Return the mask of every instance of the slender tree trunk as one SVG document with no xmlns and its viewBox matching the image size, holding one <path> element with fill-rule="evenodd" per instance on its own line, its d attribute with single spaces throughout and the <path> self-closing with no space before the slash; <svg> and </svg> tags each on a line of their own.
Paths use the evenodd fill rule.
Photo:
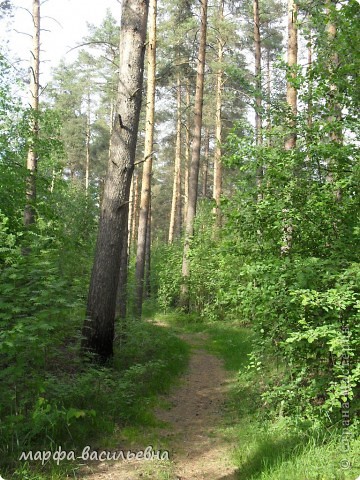
<svg viewBox="0 0 360 480">
<path fill-rule="evenodd" d="M 90 90 L 88 91 L 87 100 L 87 118 L 86 139 L 86 159 L 85 180 L 85 188 L 87 193 L 89 186 L 90 159 L 90 138 L 91 134 L 90 125 L 91 118 L 90 117 L 91 111 L 91 107 Z"/>
<path fill-rule="evenodd" d="M 296 146 L 296 133 L 295 129 L 296 125 L 297 105 L 297 90 L 291 80 L 295 79 L 296 73 L 294 70 L 297 64 L 298 49 L 297 18 L 297 13 L 298 9 L 294 0 L 288 0 L 288 58 L 287 62 L 290 70 L 290 79 L 287 83 L 287 102 L 290 108 L 291 114 L 290 125 L 293 130 L 285 141 L 285 149 L 290 150 Z"/>
<path fill-rule="evenodd" d="M 313 123 L 312 114 L 313 105 L 312 104 L 312 98 L 313 88 L 312 81 L 310 77 L 310 72 L 311 74 L 313 60 L 312 57 L 313 56 L 312 51 L 312 40 L 310 36 L 310 38 L 308 48 L 308 65 L 307 69 L 309 86 L 309 90 L 307 106 L 307 122 L 309 129 L 311 128 Z"/>
<path fill-rule="evenodd" d="M 145 260 L 147 230 L 151 193 L 152 161 L 153 154 L 154 132 L 155 94 L 156 58 L 156 20 L 157 0 L 150 0 L 149 5 L 149 28 L 147 58 L 148 65 L 146 117 L 145 139 L 144 160 L 140 207 L 137 248 L 136 257 L 136 314 L 139 318 L 142 312 L 142 308 L 144 284 Z"/>
<path fill-rule="evenodd" d="M 147 232 L 146 241 L 145 264 L 145 281 L 144 298 L 150 298 L 151 292 L 151 235 L 152 219 L 151 202 L 151 198 L 149 207 L 148 218 Z"/>
<path fill-rule="evenodd" d="M 342 130 L 340 125 L 341 113 L 341 106 L 336 99 L 338 92 L 336 84 L 332 83 L 330 86 L 330 92 L 327 101 L 329 111 L 331 112 L 328 118 L 328 123 L 332 126 L 329 137 L 331 142 L 336 143 L 342 143 Z M 329 48 L 332 49 L 337 33 L 337 28 L 333 20 L 333 11 L 332 11 L 334 4 L 333 0 L 326 0 L 326 12 L 329 19 L 330 19 L 327 25 L 327 31 L 329 43 Z M 329 68 L 329 77 L 331 78 L 339 65 L 339 54 L 335 51 L 330 55 Z M 327 160 L 326 170 L 327 168 L 326 178 L 327 182 L 334 183 L 334 177 L 333 170 L 335 166 L 334 163 L 334 159 L 331 158 Z M 341 190 L 337 189 L 335 193 L 335 197 L 337 201 L 341 201 Z"/>
<path fill-rule="evenodd" d="M 180 234 L 181 224 L 181 85 L 180 74 L 178 71 L 177 80 L 177 114 L 176 139 L 174 169 L 173 184 L 172 201 L 170 219 L 168 242 L 173 243 L 175 237 Z"/>
<path fill-rule="evenodd" d="M 136 171 L 135 170 L 135 175 L 136 179 L 133 181 L 135 181 L 134 192 L 134 197 L 133 212 L 132 217 L 131 240 L 131 245 L 132 245 L 134 249 L 136 244 L 137 238 L 138 227 L 139 209 L 139 200 L 140 178 L 140 173 Z"/>
<path fill-rule="evenodd" d="M 117 110 L 111 138 L 110 155 L 101 208 L 99 228 L 90 283 L 86 315 L 82 333 L 82 351 L 95 354 L 96 361 L 105 362 L 113 355 L 114 324 L 116 301 L 120 270 L 121 254 L 123 246 L 127 241 L 126 235 L 127 229 L 129 192 L 134 163 L 142 95 L 143 72 L 148 6 L 143 0 L 123 0 L 122 7 L 120 42 L 119 83 L 118 87 Z"/>
<path fill-rule="evenodd" d="M 204 155 L 203 168 L 202 197 L 207 197 L 208 177 L 209 161 L 210 139 L 210 132 L 208 127 L 206 127 L 204 137 Z"/>
<path fill-rule="evenodd" d="M 259 0 L 254 0 L 253 5 L 254 27 L 254 36 L 255 58 L 255 86 L 256 90 L 255 101 L 255 129 L 256 145 L 262 145 L 262 79 L 261 56 L 261 46 L 260 23 Z M 257 166 L 256 182 L 259 192 L 261 187 L 263 175 L 263 165 L 259 165 Z M 258 199 L 261 199 L 261 194 L 258 192 Z"/>
<path fill-rule="evenodd" d="M 28 174 L 26 182 L 26 200 L 24 214 L 24 225 L 29 226 L 35 222 L 36 185 L 36 177 L 38 156 L 36 150 L 36 145 L 39 132 L 39 126 L 37 116 L 39 109 L 39 91 L 40 69 L 40 0 L 33 0 L 33 9 L 32 14 L 34 27 L 33 34 L 32 58 L 30 70 L 30 100 L 33 116 L 31 122 L 31 131 L 32 141 L 29 147 L 27 158 L 27 166 Z"/>
<path fill-rule="evenodd" d="M 191 114 L 190 116 L 191 108 L 191 102 L 190 81 L 188 77 L 186 80 L 186 119 L 185 142 L 185 149 L 184 172 L 184 206 L 183 210 L 184 216 L 184 223 L 186 222 L 188 201 L 189 191 L 189 169 L 191 153 Z"/>
<path fill-rule="evenodd" d="M 54 191 L 56 175 L 55 167 L 54 169 L 53 167 L 52 172 L 52 178 L 50 188 L 50 193 L 53 193 Z"/>
<path fill-rule="evenodd" d="M 215 203 L 214 213 L 215 215 L 215 230 L 218 231 L 221 227 L 222 222 L 220 204 L 222 192 L 222 163 L 221 159 L 222 153 L 221 154 L 222 132 L 222 98 L 223 76 L 223 66 L 224 42 L 221 37 L 221 33 L 219 33 L 218 41 L 218 62 L 219 66 L 216 78 L 216 101 L 215 124 L 215 143 L 214 166 L 213 196 Z M 222 21 L 224 14 L 224 0 L 220 0 L 219 16 Z"/>
<path fill-rule="evenodd" d="M 117 310 L 118 314 L 121 319 L 125 319 L 127 311 L 127 291 L 128 269 L 128 244 L 129 232 L 128 228 L 129 204 L 128 207 L 125 207 L 124 218 L 124 224 L 125 228 L 124 235 L 124 241 L 121 247 L 120 258 L 120 264 L 119 279 L 117 297 Z M 126 325 L 123 324 L 122 333 L 124 336 L 126 329 Z"/>
<path fill-rule="evenodd" d="M 128 256 L 129 258 L 131 253 L 132 239 L 133 217 L 134 209 L 135 188 L 136 178 L 136 172 L 134 172 L 134 173 L 131 180 L 131 184 L 129 201 L 129 205 L 128 226 Z"/>
<path fill-rule="evenodd" d="M 290 79 L 287 83 L 287 102 L 291 111 L 290 125 L 293 131 L 290 134 L 285 141 L 285 150 L 290 150 L 296 147 L 296 133 L 297 97 L 297 91 L 291 80 L 295 78 L 296 74 L 294 70 L 297 64 L 298 47 L 297 32 L 297 6 L 294 0 L 288 0 L 288 66 L 290 70 Z M 293 223 L 289 210 L 292 206 L 291 192 L 288 192 L 286 200 L 286 204 L 287 204 L 283 210 L 283 236 L 281 250 L 281 255 L 287 255 L 291 251 L 293 236 Z M 294 178 L 297 174 L 296 169 L 294 169 Z"/>
<path fill-rule="evenodd" d="M 268 143 L 269 147 L 271 144 L 270 132 L 271 130 L 271 84 L 272 83 L 271 72 L 270 51 L 270 48 L 268 48 L 267 51 L 266 61 L 267 77 L 267 89 L 266 93 L 267 97 L 266 113 L 267 119 Z"/>
<path fill-rule="evenodd" d="M 196 214 L 196 210 L 198 190 L 198 183 L 200 160 L 201 138 L 203 103 L 204 77 L 206 50 L 207 18 L 207 0 L 201 0 L 201 16 L 200 39 L 198 58 L 195 99 L 194 114 L 194 132 L 193 136 L 191 161 L 189 173 L 189 191 L 187 213 L 185 227 L 185 236 L 182 269 L 182 275 L 183 279 L 180 302 L 183 307 L 189 309 L 189 302 L 188 281 L 190 274 L 190 261 L 189 257 L 190 241 L 194 233 L 194 223 Z"/>
</svg>

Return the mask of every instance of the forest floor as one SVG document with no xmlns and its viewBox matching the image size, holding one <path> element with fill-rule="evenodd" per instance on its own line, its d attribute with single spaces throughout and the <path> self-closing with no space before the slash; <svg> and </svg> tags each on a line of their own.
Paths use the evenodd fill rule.
<svg viewBox="0 0 360 480">
<path fill-rule="evenodd" d="M 100 463 L 89 465 L 83 470 L 83 479 L 92 480 L 133 480 L 137 479 L 170 480 L 229 480 L 237 478 L 236 469 L 231 463 L 231 455 L 234 445 L 220 432 L 224 421 L 224 408 L 228 389 L 231 382 L 229 375 L 224 367 L 221 359 L 205 350 L 207 335 L 203 333 L 180 334 L 179 337 L 191 345 L 191 354 L 188 370 L 168 395 L 162 397 L 159 405 L 155 410 L 156 424 L 144 433 L 144 440 L 156 438 L 157 449 L 169 451 L 170 461 L 146 460 L 136 460 Z M 135 446 L 122 445 L 121 450 L 141 451 L 152 443 L 140 445 L 139 437 Z"/>
</svg>

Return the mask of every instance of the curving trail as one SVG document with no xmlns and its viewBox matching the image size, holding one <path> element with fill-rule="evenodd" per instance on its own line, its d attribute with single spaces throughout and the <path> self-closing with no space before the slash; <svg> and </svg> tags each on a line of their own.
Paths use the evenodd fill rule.
<svg viewBox="0 0 360 480">
<path fill-rule="evenodd" d="M 201 348 L 207 338 L 202 334 L 187 334 L 180 337 L 191 345 L 193 349 L 188 371 L 183 377 L 180 385 L 174 388 L 172 392 L 164 398 L 167 408 L 158 408 L 155 413 L 157 418 L 161 421 L 163 426 L 156 431 L 162 449 L 169 449 L 171 462 L 141 461 L 106 463 L 92 467 L 92 473 L 86 473 L 81 477 L 90 480 L 139 480 L 143 479 L 164 480 L 233 480 L 237 479 L 235 467 L 231 465 L 230 460 L 232 447 L 218 430 L 223 421 L 222 414 L 228 383 L 228 377 L 220 359 L 208 353 Z"/>
</svg>

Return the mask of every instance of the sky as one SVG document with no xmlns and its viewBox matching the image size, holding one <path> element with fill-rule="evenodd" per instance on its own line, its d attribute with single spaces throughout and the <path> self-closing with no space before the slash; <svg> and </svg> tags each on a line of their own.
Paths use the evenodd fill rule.
<svg viewBox="0 0 360 480">
<path fill-rule="evenodd" d="M 56 67 L 63 56 L 66 61 L 74 60 L 78 51 L 67 52 L 81 42 L 82 38 L 87 34 L 87 23 L 100 25 L 105 16 L 107 8 L 111 10 L 114 17 L 120 20 L 121 3 L 117 0 L 42 0 L 41 11 L 41 28 L 49 31 L 41 31 L 41 71 L 42 75 L 41 82 L 48 81 L 50 77 L 51 68 Z M 22 61 L 18 64 L 26 69 L 29 65 L 32 42 L 31 37 L 33 27 L 31 14 L 26 10 L 32 10 L 32 0 L 12 0 L 15 10 L 13 19 L 7 28 L 0 27 L 0 41 L 3 46 L 8 39 L 7 48 L 10 53 L 11 58 L 17 57 Z"/>
</svg>

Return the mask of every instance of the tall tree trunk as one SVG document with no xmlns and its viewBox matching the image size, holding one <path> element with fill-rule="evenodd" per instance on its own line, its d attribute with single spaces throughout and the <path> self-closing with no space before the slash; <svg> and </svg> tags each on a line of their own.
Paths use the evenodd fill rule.
<svg viewBox="0 0 360 480">
<path fill-rule="evenodd" d="M 134 173 L 131 180 L 131 184 L 129 200 L 129 204 L 128 225 L 128 257 L 130 257 L 132 244 L 132 238 L 133 216 L 134 210 L 135 190 L 136 176 L 137 176 L 135 171 Z"/>
<path fill-rule="evenodd" d="M 313 89 L 312 80 L 310 77 L 312 66 L 313 61 L 312 40 L 311 35 L 310 38 L 308 46 L 308 61 L 307 72 L 309 85 L 309 89 L 307 107 L 307 124 L 310 130 L 310 127 L 311 129 L 313 123 L 312 114 L 313 105 L 312 104 L 312 99 Z"/>
<path fill-rule="evenodd" d="M 146 241 L 145 264 L 145 281 L 144 298 L 150 298 L 151 292 L 151 237 L 152 219 L 151 202 L 151 198 L 149 207 L 148 218 L 147 232 Z"/>
<path fill-rule="evenodd" d="M 183 210 L 184 218 L 184 223 L 186 222 L 188 201 L 189 189 L 189 171 L 191 152 L 191 117 L 190 113 L 191 109 L 191 102 L 190 81 L 187 76 L 186 83 L 186 119 L 185 142 L 185 148 L 184 171 L 184 206 Z"/>
<path fill-rule="evenodd" d="M 39 95 L 40 65 L 40 0 L 33 0 L 33 6 L 32 15 L 34 27 L 33 34 L 32 58 L 30 70 L 30 101 L 33 115 L 31 122 L 31 131 L 32 141 L 29 147 L 27 158 L 27 167 L 28 173 L 26 183 L 26 200 L 24 214 L 24 225 L 29 226 L 35 222 L 36 185 L 36 177 L 38 156 L 36 150 L 36 145 L 39 132 L 39 126 L 37 116 L 39 109 Z"/>
<path fill-rule="evenodd" d="M 152 163 L 154 136 L 155 89 L 156 63 L 156 20 L 157 0 L 150 0 L 149 5 L 149 28 L 147 58 L 148 65 L 147 74 L 147 93 L 146 116 L 145 138 L 144 159 L 140 207 L 136 261 L 136 315 L 140 318 L 142 311 L 143 294 L 144 284 L 145 258 L 147 230 L 151 192 Z"/>
<path fill-rule="evenodd" d="M 89 89 L 87 96 L 87 117 L 86 138 L 86 159 L 85 180 L 85 185 L 86 193 L 87 193 L 89 186 L 89 182 L 90 162 L 90 143 L 91 129 L 90 131 L 91 125 L 90 126 L 91 118 L 90 119 L 91 112 L 91 106 L 90 91 Z"/>
<path fill-rule="evenodd" d="M 182 275 L 183 279 L 180 302 L 183 307 L 189 309 L 189 302 L 188 281 L 190 274 L 190 261 L 189 257 L 190 241 L 194 233 L 194 223 L 196 214 L 196 210 L 198 190 L 198 183 L 200 160 L 201 138 L 203 103 L 204 77 L 206 50 L 207 18 L 207 0 L 201 0 L 201 16 L 200 39 L 198 58 L 195 99 L 194 112 L 194 132 L 193 136 L 191 161 L 189 173 L 189 178 L 188 203 L 185 227 L 185 236 L 182 269 Z"/>
<path fill-rule="evenodd" d="M 267 78 L 267 87 L 266 94 L 267 98 L 266 113 L 267 118 L 266 123 L 267 121 L 268 141 L 268 145 L 271 146 L 271 139 L 270 135 L 271 125 L 271 85 L 272 81 L 271 74 L 270 50 L 270 49 L 271 48 L 267 48 L 266 62 Z"/>
<path fill-rule="evenodd" d="M 116 117 L 112 133 L 108 169 L 104 189 L 104 196 L 101 207 L 99 228 L 90 283 L 86 315 L 82 333 L 82 351 L 95 354 L 96 361 L 104 362 L 113 355 L 114 322 L 122 247 L 127 240 L 126 235 L 127 229 L 129 192 L 134 163 L 142 95 L 143 74 L 148 4 L 142 0 L 123 0 L 122 9 L 120 43 L 119 79 Z"/>
<path fill-rule="evenodd" d="M 208 178 L 209 160 L 210 140 L 210 132 L 208 127 L 206 127 L 204 137 L 204 151 L 203 168 L 202 197 L 206 197 L 207 196 Z"/>
<path fill-rule="evenodd" d="M 256 90 L 255 99 L 255 129 L 256 145 L 262 145 L 262 80 L 261 57 L 261 46 L 260 23 L 259 0 L 254 0 L 253 5 L 254 27 L 254 36 L 255 58 L 255 86 Z M 260 190 L 263 176 L 263 165 L 258 165 L 257 169 L 256 180 L 258 190 Z M 258 195 L 258 199 L 262 199 L 260 193 Z"/>
<path fill-rule="evenodd" d="M 124 235 L 124 241 L 121 247 L 120 258 L 120 264 L 119 279 L 117 297 L 116 304 L 117 302 L 117 310 L 118 314 L 121 319 L 125 319 L 127 311 L 127 292 L 128 270 L 128 237 L 129 239 L 128 220 L 130 207 L 125 208 L 124 217 L 124 224 L 125 228 Z M 122 333 L 124 336 L 126 329 L 126 325 L 122 324 Z"/>
<path fill-rule="evenodd" d="M 330 90 L 327 100 L 328 109 L 331 112 L 328 118 L 328 122 L 331 127 L 329 138 L 332 143 L 342 143 L 342 130 L 340 125 L 341 113 L 341 106 L 336 99 L 338 92 L 337 84 L 331 83 Z M 327 31 L 330 51 L 334 45 L 337 33 L 337 29 L 333 18 L 334 14 L 333 10 L 335 3 L 333 0 L 326 0 L 326 12 L 329 19 L 327 26 Z M 339 65 L 339 54 L 335 51 L 330 55 L 330 59 L 328 67 L 329 73 L 329 77 L 331 78 Z M 326 178 L 327 182 L 334 183 L 334 176 L 333 172 L 334 166 L 334 160 L 330 158 L 327 161 L 326 170 L 327 168 Z M 337 189 L 335 193 L 335 197 L 337 201 L 341 201 L 341 190 Z"/>
<path fill-rule="evenodd" d="M 287 83 L 287 102 L 291 112 L 290 124 L 292 131 L 285 141 L 285 150 L 290 150 L 296 147 L 296 133 L 297 97 L 297 91 L 292 82 L 296 75 L 294 69 L 297 64 L 298 46 L 297 23 L 297 6 L 294 0 L 288 0 L 288 59 L 287 61 L 290 72 L 290 79 Z M 281 250 L 281 255 L 286 255 L 291 251 L 293 236 L 293 223 L 289 210 L 292 206 L 291 192 L 288 192 L 286 200 L 286 205 L 283 211 L 283 236 Z M 296 177 L 297 173 L 295 168 L 294 173 L 294 177 Z"/>
<path fill-rule="evenodd" d="M 223 76 L 223 66 L 224 42 L 221 36 L 221 32 L 219 32 L 219 36 L 217 40 L 218 46 L 218 62 L 219 66 L 216 78 L 216 101 L 215 124 L 215 143 L 214 168 L 213 197 L 215 201 L 215 207 L 214 211 L 215 217 L 215 230 L 220 230 L 222 221 L 221 214 L 220 203 L 222 192 L 222 163 L 221 159 L 222 153 L 221 154 L 222 132 L 222 98 Z M 224 16 L 224 0 L 220 0 L 220 5 L 219 12 L 220 20 L 222 20 Z"/>
<path fill-rule="evenodd" d="M 294 70 L 297 64 L 298 48 L 297 19 L 297 13 L 298 9 L 294 0 L 288 0 L 288 58 L 287 62 L 290 73 L 290 79 L 287 83 L 287 93 L 286 97 L 288 105 L 289 105 L 291 114 L 290 125 L 293 130 L 285 141 L 285 149 L 290 150 L 296 146 L 296 134 L 295 129 L 296 125 L 297 105 L 297 90 L 293 84 L 292 80 L 296 78 L 296 73 Z"/>
<path fill-rule="evenodd" d="M 171 244 L 176 236 L 180 235 L 181 223 L 181 85 L 180 74 L 178 71 L 177 78 L 177 113 L 176 136 L 175 156 L 174 167 L 173 185 L 172 200 L 170 218 L 168 242 Z"/>
<path fill-rule="evenodd" d="M 135 170 L 134 177 L 134 183 L 135 181 L 134 190 L 134 195 L 133 212 L 132 216 L 131 239 L 131 245 L 132 245 L 134 249 L 136 244 L 137 238 L 138 225 L 139 211 L 139 200 L 140 178 L 140 173 L 136 171 Z"/>
</svg>

